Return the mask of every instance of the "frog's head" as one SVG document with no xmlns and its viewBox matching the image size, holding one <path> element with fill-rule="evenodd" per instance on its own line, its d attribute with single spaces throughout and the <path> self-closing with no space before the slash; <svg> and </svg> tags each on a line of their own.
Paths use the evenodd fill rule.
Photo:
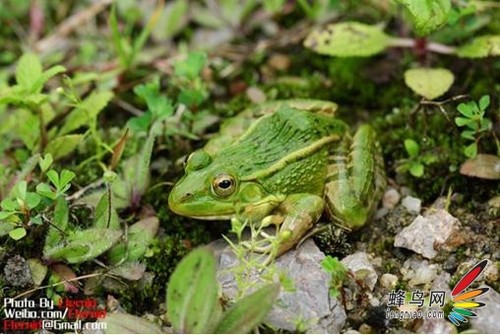
<svg viewBox="0 0 500 335">
<path fill-rule="evenodd" d="M 238 208 L 242 209 L 249 204 L 253 204 L 265 197 L 265 191 L 259 183 L 248 181 L 241 181 L 237 172 L 228 167 L 225 160 L 213 159 L 208 153 L 203 150 L 198 150 L 190 155 L 187 161 L 185 170 L 185 174 L 175 185 L 170 193 L 168 201 L 170 209 L 177 214 L 190 217 L 207 220 L 228 219 L 234 216 Z"/>
</svg>

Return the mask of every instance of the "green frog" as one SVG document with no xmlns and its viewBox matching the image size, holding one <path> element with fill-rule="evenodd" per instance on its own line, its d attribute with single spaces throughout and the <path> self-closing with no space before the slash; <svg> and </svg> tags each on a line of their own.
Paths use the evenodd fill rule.
<svg viewBox="0 0 500 335">
<path fill-rule="evenodd" d="M 361 125 L 352 137 L 347 124 L 334 117 L 337 105 L 328 101 L 296 99 L 270 102 L 251 107 L 223 123 L 218 135 L 208 141 L 203 149 L 193 152 L 187 159 L 184 176 L 173 187 L 168 200 L 170 209 L 177 214 L 203 220 L 213 220 L 238 219 L 242 221 L 277 225 L 277 234 L 266 238 L 278 238 L 277 255 L 281 254 L 295 246 L 320 218 L 324 212 L 333 220 L 352 229 L 360 228 L 368 221 L 376 208 L 386 184 L 386 179 L 381 151 L 373 129 L 368 125 Z M 269 252 L 273 243 L 252 250 L 259 252 Z"/>
</svg>

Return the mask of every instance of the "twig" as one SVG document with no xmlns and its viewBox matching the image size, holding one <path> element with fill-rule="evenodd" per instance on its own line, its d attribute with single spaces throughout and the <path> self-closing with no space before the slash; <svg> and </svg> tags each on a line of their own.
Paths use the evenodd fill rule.
<svg viewBox="0 0 500 335">
<path fill-rule="evenodd" d="M 441 54 L 456 54 L 456 48 L 454 47 L 435 42 L 429 42 L 426 46 L 426 50 Z M 388 44 L 390 47 L 411 48 L 415 47 L 415 39 L 409 38 L 404 38 L 394 37 L 390 39 Z"/>
<path fill-rule="evenodd" d="M 44 53 L 50 50 L 52 51 L 59 43 L 62 40 L 74 31 L 83 26 L 88 21 L 96 16 L 96 14 L 103 10 L 104 8 L 113 3 L 113 0 L 97 0 L 94 4 L 87 8 L 74 14 L 62 22 L 57 28 L 54 33 L 42 39 L 35 44 L 34 48 L 41 53 Z"/>
</svg>

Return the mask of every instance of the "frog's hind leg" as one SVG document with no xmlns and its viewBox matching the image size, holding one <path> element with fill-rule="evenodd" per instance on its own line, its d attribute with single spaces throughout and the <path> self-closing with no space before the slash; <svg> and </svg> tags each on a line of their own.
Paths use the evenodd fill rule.
<svg viewBox="0 0 500 335">
<path fill-rule="evenodd" d="M 369 125 L 362 125 L 352 139 L 348 137 L 337 146 L 330 151 L 327 178 L 325 189 L 325 199 L 327 211 L 331 217 L 347 227 L 355 229 L 361 227 L 372 215 L 378 203 L 385 188 L 386 182 L 383 160 L 380 147 L 376 140 L 374 131 Z"/>
</svg>

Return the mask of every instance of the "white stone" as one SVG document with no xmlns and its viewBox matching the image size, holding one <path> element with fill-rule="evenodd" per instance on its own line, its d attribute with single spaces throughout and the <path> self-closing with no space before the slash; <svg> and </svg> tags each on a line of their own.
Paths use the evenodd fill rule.
<svg viewBox="0 0 500 335">
<path fill-rule="evenodd" d="M 371 262 L 367 253 L 363 252 L 357 252 L 353 254 L 346 257 L 341 261 L 347 269 L 349 269 L 354 275 L 357 280 L 361 280 L 368 287 L 373 290 L 377 281 L 378 276 Z"/>
<path fill-rule="evenodd" d="M 420 215 L 407 227 L 404 228 L 401 232 L 396 235 L 394 243 L 394 247 L 402 247 L 413 251 L 420 254 L 426 258 L 431 259 L 437 255 L 437 251 L 435 248 L 445 244 L 447 240 L 460 230 L 460 221 L 444 210 L 438 210 L 425 217 Z"/>
<path fill-rule="evenodd" d="M 401 197 L 399 193 L 396 189 L 392 188 L 389 188 L 384 194 L 382 200 L 383 207 L 389 209 L 394 209 L 395 207 L 398 203 Z"/>
<path fill-rule="evenodd" d="M 417 198 L 411 196 L 407 196 L 402 200 L 402 204 L 410 213 L 414 213 L 416 214 L 420 213 L 421 209 L 421 200 Z"/>
</svg>

